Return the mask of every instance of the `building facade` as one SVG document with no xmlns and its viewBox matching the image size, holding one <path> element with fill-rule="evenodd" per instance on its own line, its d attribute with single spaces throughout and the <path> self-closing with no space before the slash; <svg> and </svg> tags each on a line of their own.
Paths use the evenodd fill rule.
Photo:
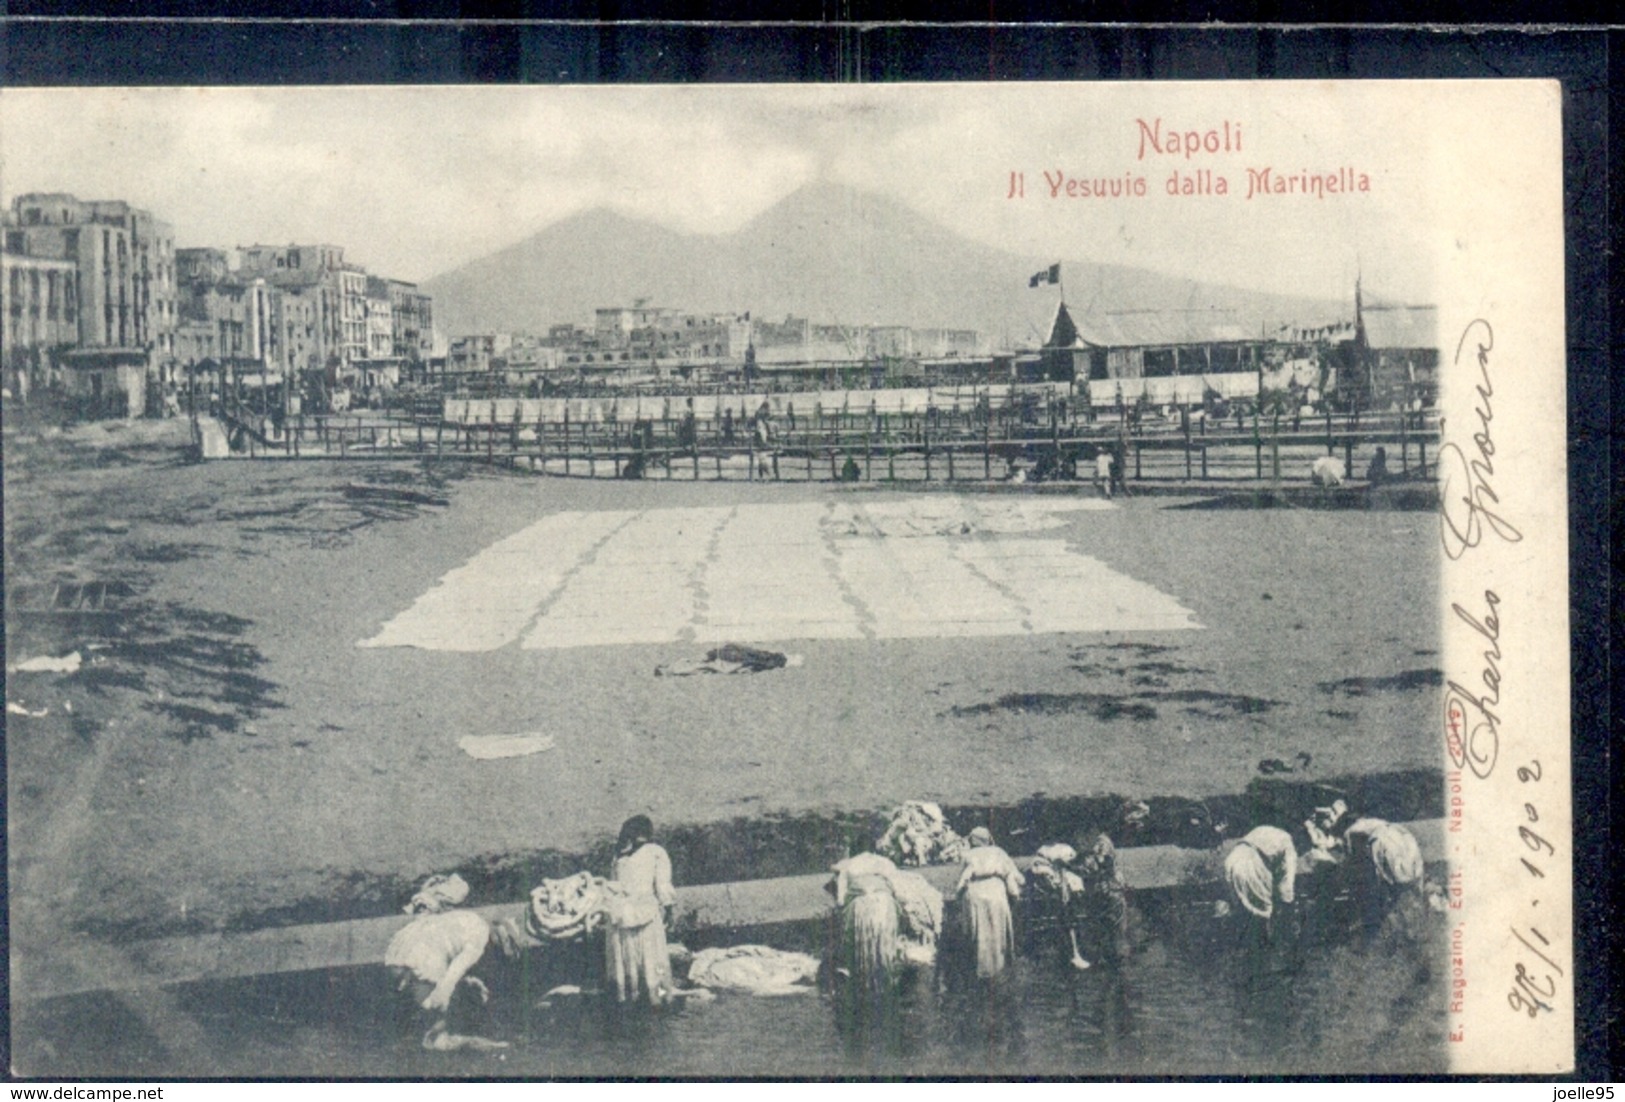
<svg viewBox="0 0 1625 1102">
<path fill-rule="evenodd" d="M 68 260 L 0 253 L 0 358 L 6 386 L 25 400 L 30 391 L 49 384 L 59 377 L 60 354 L 78 344 L 78 265 Z"/>
<path fill-rule="evenodd" d="M 20 386 L 62 383 L 69 394 L 96 394 L 95 411 L 121 409 L 123 397 L 146 392 L 146 380 L 168 380 L 173 369 L 177 303 L 173 232 L 168 223 L 121 200 L 84 201 L 70 194 L 50 192 L 19 195 L 4 214 L 0 252 L 5 258 L 4 355 L 11 381 Z M 94 372 L 96 386 L 76 386 L 69 372 Z M 25 363 L 30 377 L 25 385 L 15 371 Z M 143 385 L 131 388 L 128 381 L 141 373 Z M 97 365 L 116 361 L 118 367 L 102 372 Z M 103 394 L 103 385 L 122 389 Z"/>
<path fill-rule="evenodd" d="M 434 355 L 434 327 L 432 297 L 419 291 L 416 284 L 390 279 L 388 285 L 392 309 L 393 339 L 393 355 L 419 371 Z"/>
</svg>

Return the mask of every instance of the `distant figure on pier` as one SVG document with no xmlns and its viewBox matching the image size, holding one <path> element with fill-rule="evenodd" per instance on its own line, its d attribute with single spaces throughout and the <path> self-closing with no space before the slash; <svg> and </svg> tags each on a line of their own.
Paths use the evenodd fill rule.
<svg viewBox="0 0 1625 1102">
<path fill-rule="evenodd" d="M 1005 851 L 995 844 L 990 831 L 985 827 L 976 827 L 968 837 L 970 847 L 965 855 L 963 868 L 956 889 L 960 903 L 964 950 L 974 954 L 976 978 L 986 981 L 998 979 L 1013 962 L 1015 946 L 1013 918 L 1009 901 L 1020 897 L 1025 880 Z"/>
<path fill-rule="evenodd" d="M 774 473 L 777 465 L 773 450 L 776 434 L 772 419 L 772 409 L 768 400 L 764 399 L 756 411 L 753 420 L 753 431 L 758 452 L 757 461 L 759 474 L 765 478 Z"/>
<path fill-rule="evenodd" d="M 693 397 L 686 398 L 685 409 L 677 429 L 677 441 L 680 448 L 692 453 L 697 447 L 698 440 L 697 421 L 694 406 Z"/>
<path fill-rule="evenodd" d="M 1112 495 L 1114 481 L 1114 457 L 1111 450 L 1105 447 L 1099 447 L 1095 456 L 1095 476 L 1093 482 L 1094 488 L 1109 499 Z"/>
<path fill-rule="evenodd" d="M 1126 438 L 1119 433 L 1112 446 L 1112 460 L 1111 477 L 1117 490 L 1125 497 L 1130 496 L 1126 482 L 1126 476 L 1128 452 Z"/>
<path fill-rule="evenodd" d="M 503 926 L 493 927 L 481 914 L 463 909 L 421 914 L 395 934 L 386 948 L 383 961 L 398 991 L 407 993 L 423 1031 L 421 1045 L 430 1051 L 487 1050 L 506 1048 L 507 1044 L 464 1032 L 453 1032 L 454 1020 L 461 1030 L 474 1015 L 474 1006 L 483 1006 L 490 997 L 484 982 L 469 974 L 494 940 L 505 957 L 517 956 L 518 940 Z"/>
<path fill-rule="evenodd" d="M 1387 466 L 1387 460 L 1385 447 L 1377 446 L 1374 456 L 1367 468 L 1367 482 L 1374 487 L 1388 480 L 1390 476 Z"/>
<path fill-rule="evenodd" d="M 608 912 L 609 926 L 606 935 L 606 970 L 620 1003 L 645 1000 L 652 1006 L 663 1006 L 674 993 L 665 928 L 666 915 L 676 902 L 670 857 L 664 848 L 654 843 L 652 821 L 646 815 L 631 816 L 621 827 L 611 878 L 625 893 Z"/>
<path fill-rule="evenodd" d="M 734 419 L 731 408 L 724 408 L 721 424 L 721 433 L 722 443 L 726 446 L 733 446 L 736 437 Z"/>
</svg>

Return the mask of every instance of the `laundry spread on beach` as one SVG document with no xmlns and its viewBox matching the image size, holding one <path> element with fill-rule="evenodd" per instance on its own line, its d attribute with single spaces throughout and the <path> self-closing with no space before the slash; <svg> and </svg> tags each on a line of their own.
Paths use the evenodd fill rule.
<svg viewBox="0 0 1625 1102">
<path fill-rule="evenodd" d="M 1055 533 L 1092 508 L 1093 499 L 985 500 L 935 495 L 869 502 L 832 501 L 554 513 L 496 542 L 456 567 L 359 645 L 464 652 L 490 652 L 517 643 L 524 650 L 683 643 L 753 647 L 790 641 L 981 637 L 1071 632 L 1163 631 L 1199 628 L 1192 611 L 1168 595 L 1079 550 Z"/>
</svg>

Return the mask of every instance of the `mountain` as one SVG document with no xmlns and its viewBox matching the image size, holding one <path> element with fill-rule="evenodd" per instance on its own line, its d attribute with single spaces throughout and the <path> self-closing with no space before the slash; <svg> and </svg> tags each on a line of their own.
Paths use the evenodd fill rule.
<svg viewBox="0 0 1625 1102">
<path fill-rule="evenodd" d="M 1027 277 L 1055 258 L 1005 251 L 969 240 L 880 195 L 818 183 L 797 191 L 737 231 L 716 235 L 687 235 L 601 209 L 567 218 L 516 244 L 424 282 L 434 299 L 437 324 L 447 334 L 518 330 L 540 332 L 561 321 L 590 324 L 595 308 L 647 299 L 651 304 L 701 312 L 752 312 L 757 318 L 807 317 L 816 322 L 978 329 L 1002 344 L 1036 345 L 1045 334 L 1056 304 L 1053 290 L 1030 291 Z M 1091 310 L 1202 309 L 1233 311 L 1250 329 L 1265 322 L 1328 320 L 1342 312 L 1337 302 L 1266 294 L 1163 275 L 1141 269 L 1063 258 L 1070 309 L 1082 321 Z"/>
</svg>

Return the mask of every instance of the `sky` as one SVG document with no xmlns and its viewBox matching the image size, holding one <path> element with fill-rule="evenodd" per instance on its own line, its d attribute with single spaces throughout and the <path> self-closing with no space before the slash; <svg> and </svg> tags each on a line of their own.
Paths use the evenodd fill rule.
<svg viewBox="0 0 1625 1102">
<path fill-rule="evenodd" d="M 508 245 L 575 213 L 602 206 L 688 233 L 727 233 L 808 183 L 833 182 L 884 193 L 967 237 L 1032 255 L 1036 266 L 1066 255 L 1268 290 L 1347 300 L 1356 275 L 1393 300 L 1430 301 L 1429 248 L 1444 247 L 1436 214 L 1450 189 L 1429 170 L 1430 143 L 1444 120 L 1415 85 L 1359 84 L 1031 84 L 332 88 L 8 89 L 0 94 L 0 197 L 61 190 L 87 198 L 123 198 L 172 222 L 180 247 L 323 241 L 344 246 L 347 258 L 390 277 L 421 281 Z M 1364 173 L 1372 191 L 1341 196 L 1245 198 L 1248 169 Z M 1185 153 L 1141 149 L 1141 119 L 1159 133 L 1240 129 L 1239 149 Z M 1044 174 L 1054 178 L 1145 180 L 1145 196 L 1099 200 L 1052 196 Z M 1205 170 L 1226 177 L 1228 196 L 1170 197 L 1167 186 Z M 1024 198 L 1010 199 L 1012 173 L 1024 174 Z"/>
</svg>

